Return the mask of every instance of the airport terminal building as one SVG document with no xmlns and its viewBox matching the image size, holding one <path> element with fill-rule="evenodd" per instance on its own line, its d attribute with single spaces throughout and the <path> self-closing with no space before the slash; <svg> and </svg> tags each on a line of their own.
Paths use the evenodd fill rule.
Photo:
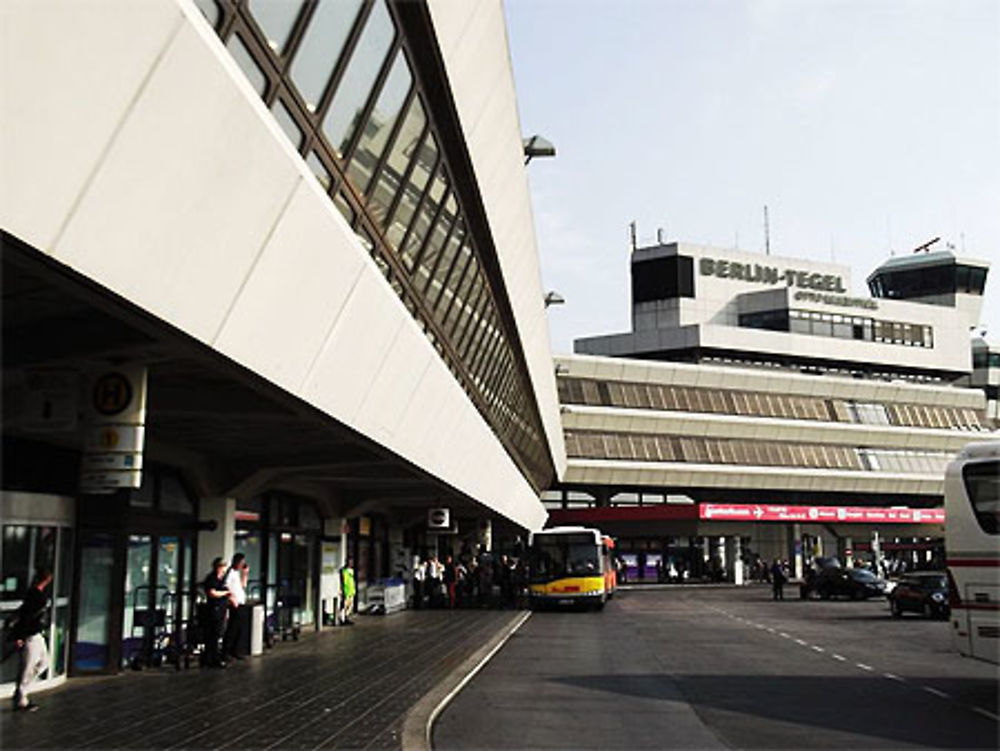
<svg viewBox="0 0 1000 751">
<path fill-rule="evenodd" d="M 353 557 L 362 591 L 409 568 L 414 554 L 480 544 L 495 548 L 546 522 L 540 495 L 565 469 L 565 453 L 501 2 L 409 1 L 104 0 L 98 3 L 4 3 L 0 13 L 3 27 L 0 205 L 3 275 L 3 361 L 2 608 L 14 609 L 35 570 L 55 568 L 49 683 L 69 675 L 118 671 L 142 649 L 143 626 L 165 611 L 168 631 L 184 624 L 212 558 L 244 551 L 251 565 L 251 595 L 308 629 L 330 622 L 342 563 Z M 10 681 L 17 661 L 6 662 L 0 682 Z"/>
<path fill-rule="evenodd" d="M 983 388 L 965 388 L 973 369 L 970 328 L 976 327 L 989 264 L 936 249 L 889 259 L 868 276 L 868 294 L 856 292 L 847 266 L 678 243 L 634 249 L 632 256 L 632 331 L 576 340 L 575 355 L 555 358 L 569 467 L 560 488 L 545 495 L 551 524 L 587 522 L 617 536 L 633 576 L 657 576 L 657 565 L 705 576 L 710 568 L 741 579 L 740 558 L 788 559 L 796 575 L 817 555 L 905 560 L 909 566 L 931 565 L 940 554 L 943 536 L 943 476 L 946 463 L 967 443 L 995 431 Z"/>
</svg>

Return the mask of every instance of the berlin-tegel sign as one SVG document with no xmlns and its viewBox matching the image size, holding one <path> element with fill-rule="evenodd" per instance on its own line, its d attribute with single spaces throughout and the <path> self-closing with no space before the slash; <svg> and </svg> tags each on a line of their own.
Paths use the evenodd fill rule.
<svg viewBox="0 0 1000 751">
<path fill-rule="evenodd" d="M 946 512 L 942 509 L 886 508 L 872 507 L 820 506 L 802 506 L 763 504 L 704 504 L 699 504 L 699 518 L 704 520 L 733 521 L 819 522 L 876 523 L 913 523 L 944 524 Z"/>
</svg>

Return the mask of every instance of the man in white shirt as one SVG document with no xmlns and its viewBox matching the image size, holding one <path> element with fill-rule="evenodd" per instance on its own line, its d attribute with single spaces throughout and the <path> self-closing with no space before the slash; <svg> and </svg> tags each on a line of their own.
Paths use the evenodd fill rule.
<svg viewBox="0 0 1000 751">
<path fill-rule="evenodd" d="M 228 610 L 228 623 L 223 642 L 223 659 L 232 658 L 240 661 L 244 657 L 238 653 L 238 646 L 242 631 L 242 624 L 237 609 L 246 604 L 246 588 L 248 580 L 249 568 L 243 553 L 236 553 L 232 559 L 231 565 L 226 574 L 225 579 L 226 588 L 230 591 Z"/>
</svg>

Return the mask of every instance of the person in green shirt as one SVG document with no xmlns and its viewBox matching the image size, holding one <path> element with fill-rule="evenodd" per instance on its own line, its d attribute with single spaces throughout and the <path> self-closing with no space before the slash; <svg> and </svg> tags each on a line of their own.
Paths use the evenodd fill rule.
<svg viewBox="0 0 1000 751">
<path fill-rule="evenodd" d="M 353 625 L 353 621 L 349 617 L 354 611 L 354 602 L 356 590 L 355 576 L 352 559 L 348 557 L 347 564 L 341 570 L 341 582 L 343 609 L 341 621 L 342 625 Z"/>
</svg>

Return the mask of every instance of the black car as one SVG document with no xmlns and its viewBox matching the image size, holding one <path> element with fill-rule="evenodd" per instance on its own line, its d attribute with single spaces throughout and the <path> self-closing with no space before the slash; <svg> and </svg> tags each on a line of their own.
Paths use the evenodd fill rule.
<svg viewBox="0 0 1000 751">
<path fill-rule="evenodd" d="M 931 572 L 914 572 L 903 577 L 888 596 L 891 613 L 895 617 L 901 617 L 904 612 L 917 612 L 928 618 L 948 619 L 950 613 L 947 578 L 945 573 L 937 571 Z"/>
<path fill-rule="evenodd" d="M 885 582 L 866 569 L 856 568 L 825 568 L 816 575 L 812 588 L 822 599 L 829 599 L 835 596 L 842 596 L 854 599 L 864 599 L 872 597 L 881 597 L 885 595 Z"/>
</svg>

